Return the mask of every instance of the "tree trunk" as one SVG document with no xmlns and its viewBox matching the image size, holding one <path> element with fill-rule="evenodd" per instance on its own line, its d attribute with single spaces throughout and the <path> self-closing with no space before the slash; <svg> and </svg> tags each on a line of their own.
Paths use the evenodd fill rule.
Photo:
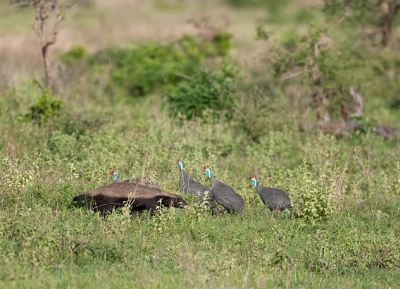
<svg viewBox="0 0 400 289">
<path fill-rule="evenodd" d="M 383 13 L 383 16 L 381 24 L 382 39 L 381 41 L 382 45 L 387 46 L 390 42 L 392 34 L 394 20 L 399 8 L 400 8 L 400 1 L 395 1 L 391 3 L 385 2 L 384 1 L 381 5 L 381 9 Z"/>
<path fill-rule="evenodd" d="M 42 54 L 44 69 L 46 81 L 46 88 L 50 89 L 51 91 L 52 83 L 52 77 L 51 73 L 50 64 L 48 57 L 48 50 L 49 46 L 48 43 L 47 43 L 42 46 Z"/>
</svg>

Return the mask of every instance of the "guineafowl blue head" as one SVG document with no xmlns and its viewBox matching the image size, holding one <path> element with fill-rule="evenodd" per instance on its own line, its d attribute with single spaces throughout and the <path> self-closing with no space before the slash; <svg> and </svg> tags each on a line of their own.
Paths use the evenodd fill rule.
<svg viewBox="0 0 400 289">
<path fill-rule="evenodd" d="M 207 177 L 210 178 L 211 178 L 211 171 L 209 167 L 208 166 L 204 166 L 202 169 Z"/>
<path fill-rule="evenodd" d="M 117 181 L 119 175 L 117 171 L 115 170 L 117 169 L 115 169 L 111 171 L 110 174 L 111 175 L 113 176 L 113 180 L 116 181 Z"/>
<path fill-rule="evenodd" d="M 250 181 L 251 180 L 254 187 L 257 187 L 258 183 L 256 178 L 254 175 L 250 177 Z"/>
<path fill-rule="evenodd" d="M 183 170 L 183 162 L 179 159 L 177 159 L 176 162 L 177 163 L 180 170 Z"/>
</svg>

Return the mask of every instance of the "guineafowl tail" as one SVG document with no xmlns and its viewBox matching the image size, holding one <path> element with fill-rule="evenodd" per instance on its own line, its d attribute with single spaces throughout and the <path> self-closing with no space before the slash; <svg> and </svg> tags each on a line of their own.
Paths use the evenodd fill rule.
<svg viewBox="0 0 400 289">
<path fill-rule="evenodd" d="M 86 200 L 89 196 L 85 193 L 80 195 L 79 195 L 73 198 L 73 201 L 82 201 Z"/>
</svg>

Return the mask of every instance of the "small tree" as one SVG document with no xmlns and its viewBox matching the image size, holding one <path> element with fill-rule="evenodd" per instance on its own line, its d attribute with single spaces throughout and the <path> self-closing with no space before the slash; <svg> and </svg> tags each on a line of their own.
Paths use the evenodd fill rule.
<svg viewBox="0 0 400 289">
<path fill-rule="evenodd" d="M 400 0 L 324 0 L 324 8 L 326 12 L 335 14 L 336 13 L 342 13 L 347 10 L 350 12 L 348 16 L 348 19 L 364 27 L 369 26 L 374 27 L 376 32 L 382 36 L 380 41 L 383 46 L 389 45 L 396 23 L 396 19 L 400 10 Z"/>
<path fill-rule="evenodd" d="M 51 90 L 52 80 L 53 82 L 48 53 L 49 47 L 56 43 L 61 21 L 64 20 L 64 16 L 66 11 L 84 2 L 86 0 L 10 0 L 10 4 L 14 4 L 18 5 L 22 8 L 31 7 L 35 10 L 35 18 L 33 26 L 33 30 L 40 40 L 46 83 L 45 87 Z"/>
</svg>

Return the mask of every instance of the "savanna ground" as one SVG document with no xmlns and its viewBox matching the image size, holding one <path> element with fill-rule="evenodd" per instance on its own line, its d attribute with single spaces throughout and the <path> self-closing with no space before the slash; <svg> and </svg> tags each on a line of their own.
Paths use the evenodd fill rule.
<svg viewBox="0 0 400 289">
<path fill-rule="evenodd" d="M 0 288 L 381 288 L 400 288 L 400 145 L 398 136 L 384 138 L 373 133 L 375 123 L 400 127 L 400 59 L 398 55 L 400 35 L 395 27 L 390 45 L 380 47 L 373 21 L 359 24 L 352 18 L 339 23 L 340 15 L 328 15 L 323 9 L 325 1 L 267 1 L 268 5 L 231 6 L 242 1 L 99 1 L 69 11 L 51 55 L 55 78 L 51 93 L 41 90 L 33 79 L 43 83 L 43 71 L 38 42 L 30 27 L 34 17 L 33 11 L 12 6 L 6 1 L 0 2 L 0 179 Z M 194 179 L 209 185 L 200 168 L 209 164 L 215 177 L 231 185 L 246 201 L 243 213 L 213 215 L 206 205 L 186 196 L 189 205 L 185 210 L 160 208 L 156 215 L 130 216 L 127 210 L 115 212 L 104 218 L 71 201 L 75 195 L 110 182 L 109 169 L 116 167 L 122 178 L 147 176 L 157 181 L 164 190 L 181 194 L 178 190 L 179 173 L 174 160 L 181 158 Z M 354 85 L 364 98 L 363 131 L 348 131 L 341 137 L 321 134 L 311 94 L 330 94 L 324 104 L 334 123 L 341 122 L 339 103 L 351 103 L 349 85 Z M 265 207 L 248 179 L 251 174 L 256 174 L 261 185 L 278 187 L 290 193 L 293 205 L 292 212 L 272 213 Z M 209 17 L 199 29 L 187 21 Z M 321 55 L 316 56 L 315 45 L 320 39 L 330 39 L 320 46 Z M 261 40 L 255 41 L 258 24 L 263 27 L 258 34 Z M 186 33 L 194 37 L 181 38 Z M 309 80 L 318 75 L 318 81 Z"/>
</svg>

